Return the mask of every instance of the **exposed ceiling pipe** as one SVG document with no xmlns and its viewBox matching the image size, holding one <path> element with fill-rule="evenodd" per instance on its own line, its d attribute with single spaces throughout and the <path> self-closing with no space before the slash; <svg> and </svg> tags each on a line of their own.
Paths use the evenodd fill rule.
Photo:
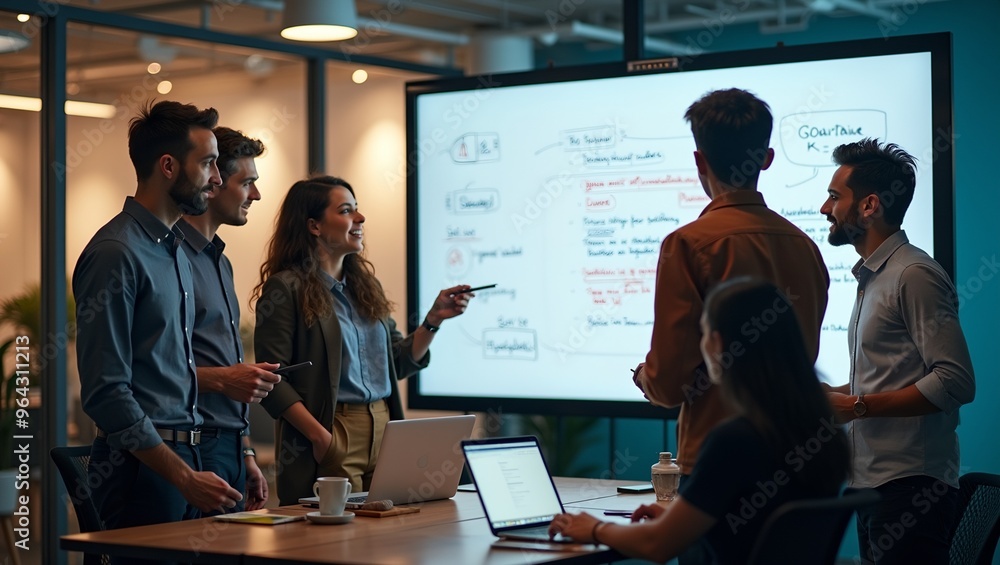
<svg viewBox="0 0 1000 565">
<path fill-rule="evenodd" d="M 696 31 L 716 22 L 726 25 L 765 22 L 776 19 L 779 11 L 775 9 L 760 9 L 740 11 L 730 8 L 727 12 L 706 10 L 701 8 L 704 17 L 691 17 L 657 21 L 647 21 L 645 25 L 647 33 L 664 33 L 690 31 Z M 912 4 L 915 0 L 878 0 L 863 2 L 856 0 L 825 0 L 834 8 L 878 18 L 893 18 L 893 13 L 888 9 L 900 5 Z M 822 14 L 829 15 L 829 10 L 812 8 L 810 2 L 808 6 L 784 6 L 784 17 L 788 20 L 807 17 L 813 14 Z M 949 1 L 947 0 L 920 0 L 920 3 Z M 693 12 L 699 8 L 688 6 L 688 11 Z"/>
<path fill-rule="evenodd" d="M 724 21 L 721 13 L 713 12 L 708 17 L 697 17 L 675 18 L 668 21 L 658 22 L 647 22 L 645 26 L 648 33 L 664 33 L 690 31 L 699 31 L 715 24 L 730 25 L 742 23 L 754 23 L 776 18 L 776 10 L 765 9 L 761 10 L 750 10 L 738 13 L 727 13 Z M 787 7 L 785 13 L 788 18 L 806 15 L 812 12 L 810 8 L 800 7 Z"/>
<path fill-rule="evenodd" d="M 207 0 L 174 0 L 145 5 L 120 8 L 112 11 L 123 13 L 151 13 L 166 12 L 207 7 L 216 9 L 218 2 Z M 231 0 L 232 7 L 242 4 L 270 11 L 282 12 L 284 5 L 284 0 Z"/>
<path fill-rule="evenodd" d="M 601 41 L 613 44 L 622 44 L 624 40 L 621 30 L 612 29 L 576 21 L 550 27 L 529 28 L 500 32 L 520 36 L 532 36 L 550 44 L 555 42 L 549 37 L 554 34 L 560 38 L 578 38 Z M 373 31 L 438 42 L 450 45 L 467 45 L 471 39 L 469 35 L 429 29 L 422 27 L 384 22 L 366 18 L 359 18 L 360 32 L 365 33 L 369 28 Z M 691 54 L 694 50 L 689 46 L 676 42 L 646 37 L 645 49 L 666 54 Z"/>
<path fill-rule="evenodd" d="M 553 26 L 538 26 L 504 31 L 503 34 L 532 37 L 545 45 L 553 45 L 560 39 L 572 38 L 599 41 L 612 44 L 624 44 L 623 32 L 618 29 L 603 27 L 574 20 Z M 663 54 L 685 55 L 703 53 L 706 50 L 698 50 L 691 46 L 672 41 L 646 37 L 644 41 L 645 50 Z"/>
<path fill-rule="evenodd" d="M 468 10 L 446 6 L 441 6 L 413 0 L 407 0 L 403 4 L 398 0 L 378 0 L 376 3 L 390 9 L 399 8 L 452 18 L 482 24 L 494 24 L 499 22 L 498 18 L 488 15 L 473 12 Z"/>
<path fill-rule="evenodd" d="M 603 41 L 614 44 L 620 44 L 624 43 L 623 31 L 602 27 L 573 20 L 568 26 L 568 32 L 559 32 L 559 36 L 568 36 Z M 644 41 L 645 50 L 666 54 L 686 55 L 704 53 L 704 50 L 695 50 L 692 46 L 673 41 L 646 37 Z M 562 30 L 565 25 L 559 25 L 556 30 Z"/>
<path fill-rule="evenodd" d="M 857 0 L 830 0 L 837 7 L 854 12 L 859 14 L 881 19 L 891 19 L 893 15 L 891 11 L 886 10 L 876 7 L 870 3 L 861 2 Z"/>
<path fill-rule="evenodd" d="M 466 45 L 469 41 L 469 36 L 465 34 L 432 29 L 428 28 L 390 22 L 385 22 L 369 18 L 358 17 L 359 37 L 366 33 L 384 33 L 425 40 L 438 42 L 451 45 Z M 356 39 L 348 42 L 356 42 Z"/>
<path fill-rule="evenodd" d="M 503 10 L 509 13 L 515 13 L 527 16 L 535 16 L 544 15 L 545 11 L 539 8 L 526 7 L 507 0 L 467 0 L 468 3 Z"/>
</svg>

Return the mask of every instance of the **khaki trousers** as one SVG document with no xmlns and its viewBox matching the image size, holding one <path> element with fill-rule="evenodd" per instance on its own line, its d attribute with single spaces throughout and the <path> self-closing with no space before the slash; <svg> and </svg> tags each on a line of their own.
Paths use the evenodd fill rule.
<svg viewBox="0 0 1000 565">
<path fill-rule="evenodd" d="M 332 433 L 333 439 L 330 448 L 320 463 L 318 476 L 336 476 L 349 478 L 352 492 L 368 491 L 377 460 L 385 427 L 389 420 L 388 404 L 383 399 L 370 404 L 350 404 L 338 403 L 335 412 Z"/>
</svg>

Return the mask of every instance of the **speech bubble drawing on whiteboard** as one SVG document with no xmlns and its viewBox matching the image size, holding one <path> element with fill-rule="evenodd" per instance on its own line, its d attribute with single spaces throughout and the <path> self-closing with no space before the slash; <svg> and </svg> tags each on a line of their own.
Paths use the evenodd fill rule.
<svg viewBox="0 0 1000 565">
<path fill-rule="evenodd" d="M 455 163 L 475 163 L 496 161 L 500 159 L 500 142 L 498 133 L 487 132 L 485 133 L 467 133 L 463 135 L 454 142 L 451 149 L 451 157 Z"/>
<path fill-rule="evenodd" d="M 779 131 L 782 149 L 787 159 L 795 164 L 814 167 L 835 165 L 831 160 L 832 151 L 839 145 L 854 142 L 866 137 L 885 139 L 887 128 L 886 111 L 858 109 L 814 112 L 794 114 L 783 117 L 780 122 Z"/>
<path fill-rule="evenodd" d="M 469 188 L 451 192 L 446 197 L 446 207 L 452 214 L 478 214 L 493 213 L 499 210 L 500 204 L 500 197 L 498 189 L 492 188 Z"/>
<path fill-rule="evenodd" d="M 538 352 L 537 335 L 535 330 L 509 328 L 483 329 L 483 340 L 482 345 L 484 358 L 498 359 L 536 360 Z"/>
</svg>

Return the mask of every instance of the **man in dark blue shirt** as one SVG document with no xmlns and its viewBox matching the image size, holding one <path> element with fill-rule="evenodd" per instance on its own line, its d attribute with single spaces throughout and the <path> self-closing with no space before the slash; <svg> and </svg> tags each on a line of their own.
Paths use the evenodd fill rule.
<svg viewBox="0 0 1000 565">
<path fill-rule="evenodd" d="M 72 280 L 77 305 L 78 355 L 83 408 L 99 427 L 90 458 L 93 471 L 93 500 L 108 529 L 196 518 L 200 512 L 233 507 L 243 496 L 214 473 L 202 471 L 199 452 L 201 416 L 198 412 L 196 374 L 191 338 L 194 318 L 193 287 L 190 262 L 180 250 L 183 235 L 173 226 L 183 213 L 202 214 L 221 181 L 216 164 L 218 146 L 211 128 L 217 123 L 217 112 L 165 100 L 146 108 L 129 125 L 129 153 L 137 174 L 136 196 L 126 199 L 123 211 L 99 230 L 80 255 Z"/>
<path fill-rule="evenodd" d="M 222 184 L 203 215 L 186 215 L 176 224 L 186 238 L 182 247 L 193 266 L 195 313 L 193 345 L 199 388 L 199 411 L 204 418 L 201 451 L 205 469 L 213 471 L 246 496 L 233 510 L 255 510 L 263 507 L 268 497 L 267 483 L 255 460 L 255 453 L 249 442 L 248 403 L 259 402 L 281 378 L 269 372 L 279 366 L 271 363 L 245 364 L 239 328 L 240 310 L 234 285 L 232 264 L 224 254 L 225 243 L 216 233 L 221 225 L 241 226 L 246 224 L 249 207 L 261 197 L 256 185 L 258 176 L 254 160 L 264 152 L 264 144 L 230 128 L 218 127 L 214 129 L 219 151 L 218 165 Z"/>
</svg>

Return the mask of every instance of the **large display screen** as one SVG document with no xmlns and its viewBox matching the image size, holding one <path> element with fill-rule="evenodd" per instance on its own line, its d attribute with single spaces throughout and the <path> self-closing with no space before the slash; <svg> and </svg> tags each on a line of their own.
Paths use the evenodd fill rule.
<svg viewBox="0 0 1000 565">
<path fill-rule="evenodd" d="M 411 320 L 419 320 L 441 288 L 460 283 L 498 286 L 479 292 L 465 315 L 448 321 L 433 343 L 433 363 L 410 382 L 410 407 L 615 416 L 662 416 L 632 384 L 630 369 L 644 359 L 650 345 L 654 287 L 660 243 L 668 233 L 696 219 L 709 200 L 699 182 L 692 153 L 695 147 L 684 112 L 691 103 L 711 90 L 736 87 L 751 91 L 770 105 L 774 117 L 772 166 L 761 174 L 759 188 L 769 206 L 796 224 L 816 241 L 829 268 L 831 283 L 817 369 L 824 380 L 840 384 L 848 379 L 847 327 L 857 284 L 850 271 L 858 258 L 853 246 L 833 247 L 827 241 L 829 223 L 819 211 L 835 168 L 830 153 L 838 145 L 871 136 L 896 143 L 918 158 L 917 190 L 903 226 L 912 243 L 928 251 L 953 273 L 950 35 L 933 35 L 714 54 L 676 61 L 678 67 L 667 71 L 630 71 L 625 64 L 413 83 L 408 85 L 409 227 L 409 281 Z"/>
</svg>

